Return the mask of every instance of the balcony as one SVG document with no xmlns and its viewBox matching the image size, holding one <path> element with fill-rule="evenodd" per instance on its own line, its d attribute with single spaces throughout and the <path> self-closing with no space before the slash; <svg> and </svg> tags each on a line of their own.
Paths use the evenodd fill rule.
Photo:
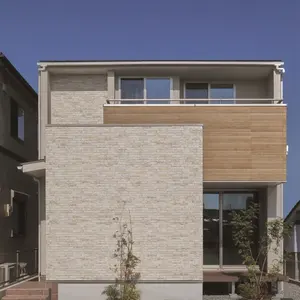
<svg viewBox="0 0 300 300">
<path fill-rule="evenodd" d="M 203 104 L 193 104 L 180 103 L 184 101 L 189 102 L 188 99 L 173 100 L 169 103 L 156 104 L 165 101 L 155 100 L 155 104 L 143 101 L 130 105 L 127 98 L 125 103 L 121 100 L 114 100 L 104 106 L 104 124 L 203 124 L 203 168 L 204 181 L 209 182 L 245 181 L 252 182 L 280 183 L 286 181 L 286 105 L 282 104 L 282 100 L 270 99 L 235 99 L 235 105 L 220 102 L 212 105 L 211 98 Z"/>
<path fill-rule="evenodd" d="M 222 98 L 220 99 L 150 99 L 152 100 L 146 99 L 141 100 L 133 99 L 113 99 L 107 100 L 107 104 L 116 105 L 183 105 L 181 104 L 188 105 L 193 105 L 191 106 L 198 105 L 246 105 L 244 104 L 263 105 L 269 104 L 271 105 L 278 104 L 282 104 L 284 100 L 280 99 L 267 98 L 251 99 L 246 98 L 242 99 L 230 98 L 226 99 Z"/>
</svg>

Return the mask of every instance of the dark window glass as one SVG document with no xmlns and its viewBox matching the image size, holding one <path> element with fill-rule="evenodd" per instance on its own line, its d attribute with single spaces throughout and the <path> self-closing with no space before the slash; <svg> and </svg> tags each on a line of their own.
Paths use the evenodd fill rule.
<svg viewBox="0 0 300 300">
<path fill-rule="evenodd" d="M 149 99 L 170 99 L 170 79 L 168 78 L 147 78 L 146 81 L 146 98 Z M 167 100 L 163 101 L 147 100 L 148 105 L 149 104 L 167 104 L 171 102 Z"/>
<path fill-rule="evenodd" d="M 213 99 L 219 99 L 221 100 L 213 101 L 210 100 L 211 105 L 212 104 L 233 104 L 235 103 L 234 96 L 234 88 L 232 84 L 211 84 L 210 87 L 210 98 Z M 222 99 L 226 99 L 227 100 L 222 100 Z"/>
<path fill-rule="evenodd" d="M 24 236 L 26 232 L 26 208 L 27 196 L 19 193 L 15 192 L 13 200 L 13 228 L 14 236 Z"/>
<path fill-rule="evenodd" d="M 204 265 L 219 265 L 219 193 L 212 194 L 214 193 L 205 193 L 203 203 L 204 201 L 203 216 L 203 237 Z"/>
<path fill-rule="evenodd" d="M 248 208 L 251 202 L 255 201 L 255 193 L 224 193 L 223 196 L 223 265 L 242 265 L 242 259 L 238 253 L 238 249 L 234 245 L 232 234 L 233 230 L 231 222 L 232 218 L 232 212 L 235 211 L 237 212 Z M 257 243 L 255 243 L 253 250 L 255 255 L 257 248 Z M 255 235 L 255 242 L 257 241 L 257 237 Z"/>
<path fill-rule="evenodd" d="M 24 141 L 24 111 L 12 98 L 11 101 L 11 115 L 10 124 L 11 136 L 18 139 L 22 141 Z"/>
<path fill-rule="evenodd" d="M 231 292 L 231 282 L 204 282 L 203 285 L 203 295 L 229 295 Z"/>
<path fill-rule="evenodd" d="M 185 98 L 188 99 L 208 99 L 208 84 L 204 83 L 186 83 L 185 88 Z M 209 102 L 207 101 L 192 100 L 184 102 L 187 104 L 206 104 Z"/>
<path fill-rule="evenodd" d="M 122 78 L 120 83 L 121 87 L 120 86 L 121 94 L 121 99 L 144 99 L 144 79 L 142 78 Z M 138 104 L 143 103 L 143 101 L 122 101 L 123 104 Z"/>
</svg>

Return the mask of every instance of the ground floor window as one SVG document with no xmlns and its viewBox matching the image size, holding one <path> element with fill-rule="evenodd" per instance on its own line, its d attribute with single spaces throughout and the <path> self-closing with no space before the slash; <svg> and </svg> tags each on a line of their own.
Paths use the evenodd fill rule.
<svg viewBox="0 0 300 300">
<path fill-rule="evenodd" d="M 203 208 L 203 237 L 204 265 L 242 265 L 242 260 L 237 249 L 234 245 L 232 234 L 231 215 L 233 211 L 237 211 L 247 209 L 251 203 L 257 201 L 257 194 L 254 192 L 218 192 L 214 193 L 204 193 Z M 258 234 L 256 235 L 252 251 L 254 251 L 254 256 L 257 251 L 258 243 Z M 253 220 L 253 222 L 257 222 L 257 220 Z"/>
</svg>

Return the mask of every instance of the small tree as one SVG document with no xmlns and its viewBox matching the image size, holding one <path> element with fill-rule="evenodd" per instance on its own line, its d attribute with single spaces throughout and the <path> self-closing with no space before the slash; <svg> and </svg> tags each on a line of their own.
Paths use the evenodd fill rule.
<svg viewBox="0 0 300 300">
<path fill-rule="evenodd" d="M 112 269 L 116 275 L 115 284 L 107 286 L 102 293 L 106 295 L 108 300 L 140 300 L 140 293 L 136 286 L 137 281 L 140 277 L 140 273 L 134 271 L 140 261 L 138 257 L 133 254 L 133 245 L 134 243 L 133 238 L 131 218 L 129 210 L 129 224 L 122 222 L 122 216 L 120 219 L 117 217 L 112 219 L 117 222 L 118 222 L 119 228 L 113 236 L 116 240 L 116 248 L 114 252 L 113 256 L 117 261 Z"/>
<path fill-rule="evenodd" d="M 247 209 L 232 213 L 233 237 L 234 244 L 238 248 L 238 252 L 247 268 L 247 273 L 242 276 L 243 281 L 239 286 L 239 291 L 243 299 L 256 300 L 261 300 L 270 299 L 270 297 L 268 286 L 268 281 L 272 284 L 277 283 L 282 274 L 284 258 L 280 251 L 281 249 L 284 237 L 288 235 L 290 231 L 290 226 L 284 223 L 283 218 L 277 218 L 265 223 L 264 233 L 259 237 L 257 253 L 254 253 L 253 248 L 255 241 L 255 235 L 259 232 L 256 224 L 259 216 L 259 205 L 255 203 L 251 203 Z M 272 261 L 266 273 L 265 271 L 267 268 L 267 258 L 269 252 L 273 252 L 277 259 Z M 257 268 L 258 264 L 261 268 Z"/>
</svg>

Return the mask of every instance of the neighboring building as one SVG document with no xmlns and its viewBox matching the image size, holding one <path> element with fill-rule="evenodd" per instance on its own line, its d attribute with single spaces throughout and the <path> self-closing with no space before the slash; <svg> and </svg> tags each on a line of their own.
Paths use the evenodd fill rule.
<svg viewBox="0 0 300 300">
<path fill-rule="evenodd" d="M 18 277 L 23 275 L 37 273 L 37 266 L 35 266 L 35 255 L 37 258 L 38 236 L 38 186 L 31 176 L 26 175 L 16 169 L 21 163 L 25 163 L 37 159 L 38 154 L 37 143 L 38 98 L 37 94 L 9 61 L 4 54 L 0 53 L 0 290 L 6 281 L 14 281 Z M 17 256 L 17 251 L 19 251 L 19 260 L 21 268 L 18 273 L 16 266 Z M 5 277 L 5 270 L 9 272 Z"/>
<path fill-rule="evenodd" d="M 230 211 L 246 208 L 253 200 L 261 203 L 260 234 L 265 221 L 283 216 L 283 185 L 286 181 L 286 106 L 283 102 L 282 86 L 283 62 L 279 61 L 51 61 L 39 63 L 39 160 L 22 166 L 23 171 L 39 179 L 40 199 L 40 275 L 49 281 L 58 283 L 58 299 L 100 299 L 102 289 L 115 278 L 110 268 L 115 262 L 112 256 L 116 241 L 111 237 L 117 228 L 112 218 L 120 215 L 124 201 L 131 212 L 136 254 L 141 259 L 139 288 L 142 292 L 142 299 L 201 299 L 201 294 L 235 294 L 236 272 L 245 270 L 233 244 Z M 268 259 L 268 267 L 278 257 L 270 252 Z M 279 282 L 279 292 L 282 296 L 283 283 Z"/>
<path fill-rule="evenodd" d="M 299 272 L 300 268 L 300 201 L 298 201 L 292 209 L 285 219 L 284 221 L 292 226 L 291 234 L 285 238 L 284 243 L 284 249 L 287 255 L 286 264 L 286 275 L 298 281 L 300 280 L 300 276 Z"/>
</svg>

